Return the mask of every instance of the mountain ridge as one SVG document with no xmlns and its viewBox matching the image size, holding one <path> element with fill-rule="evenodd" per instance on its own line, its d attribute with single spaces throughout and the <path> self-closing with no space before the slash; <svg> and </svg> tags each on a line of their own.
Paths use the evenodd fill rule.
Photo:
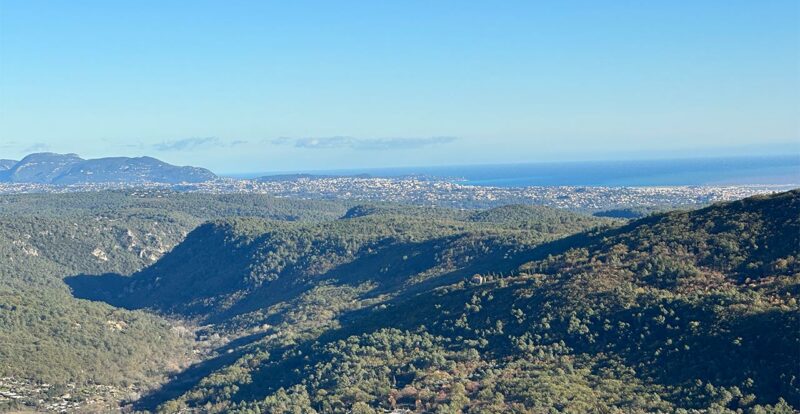
<svg viewBox="0 0 800 414">
<path fill-rule="evenodd" d="M 3 171 L 9 169 L 19 162 L 18 160 L 6 159 L 0 159 L 0 171 Z"/>
<path fill-rule="evenodd" d="M 73 153 L 65 154 L 44 152 L 30 154 L 11 165 L 9 161 L 2 164 L 8 168 L 0 170 L 0 182 L 49 184 L 60 185 L 95 183 L 165 183 L 174 184 L 184 182 L 203 182 L 215 179 L 216 175 L 204 168 L 188 166 L 177 166 L 169 164 L 152 157 L 107 157 L 91 159 L 84 159 Z"/>
</svg>

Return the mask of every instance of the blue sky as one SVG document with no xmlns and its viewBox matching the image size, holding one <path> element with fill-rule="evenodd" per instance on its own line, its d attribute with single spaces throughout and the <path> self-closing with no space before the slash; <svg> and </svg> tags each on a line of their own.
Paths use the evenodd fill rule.
<svg viewBox="0 0 800 414">
<path fill-rule="evenodd" d="M 80 1 L 0 0 L 0 158 L 18 158 L 31 151 L 75 152 L 85 157 L 151 155 L 173 163 L 201 165 L 222 173 L 420 165 L 783 153 L 800 150 L 800 1 L 502 1 L 315 1 Z"/>
</svg>

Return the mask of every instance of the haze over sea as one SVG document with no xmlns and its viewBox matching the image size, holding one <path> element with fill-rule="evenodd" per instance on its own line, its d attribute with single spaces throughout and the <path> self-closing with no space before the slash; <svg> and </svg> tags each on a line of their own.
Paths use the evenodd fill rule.
<svg viewBox="0 0 800 414">
<path fill-rule="evenodd" d="M 376 177 L 392 177 L 414 175 L 449 178 L 468 185 L 508 187 L 535 186 L 666 186 L 689 185 L 761 185 L 766 184 L 791 185 L 800 183 L 800 154 L 753 157 L 700 158 L 644 160 L 562 162 L 510 164 L 443 166 L 429 167 L 402 167 L 394 168 L 303 171 L 293 171 L 288 173 L 307 173 L 323 175 L 348 175 L 365 174 Z M 237 177 L 248 178 L 279 174 L 278 172 L 245 174 Z"/>
</svg>

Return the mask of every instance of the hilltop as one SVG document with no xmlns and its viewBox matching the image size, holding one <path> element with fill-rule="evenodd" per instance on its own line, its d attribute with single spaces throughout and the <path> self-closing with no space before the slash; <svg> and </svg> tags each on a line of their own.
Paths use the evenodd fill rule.
<svg viewBox="0 0 800 414">
<path fill-rule="evenodd" d="M 12 164 L 12 160 L 4 160 L 3 164 L 6 168 L 0 168 L 0 182 L 52 184 L 62 185 L 96 183 L 166 183 L 173 184 L 185 182 L 190 183 L 205 182 L 217 177 L 206 169 L 195 167 L 181 167 L 168 164 L 151 157 L 112 157 L 84 160 L 76 154 L 33 153 Z"/>
</svg>

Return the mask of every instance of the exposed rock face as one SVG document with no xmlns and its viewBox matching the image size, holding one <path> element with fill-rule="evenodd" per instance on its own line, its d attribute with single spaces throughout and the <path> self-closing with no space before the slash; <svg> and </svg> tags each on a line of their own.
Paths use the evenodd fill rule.
<svg viewBox="0 0 800 414">
<path fill-rule="evenodd" d="M 93 250 L 91 254 L 96 258 L 99 260 L 104 261 L 108 261 L 108 257 L 106 253 L 106 252 L 99 248 L 97 248 Z"/>
</svg>

